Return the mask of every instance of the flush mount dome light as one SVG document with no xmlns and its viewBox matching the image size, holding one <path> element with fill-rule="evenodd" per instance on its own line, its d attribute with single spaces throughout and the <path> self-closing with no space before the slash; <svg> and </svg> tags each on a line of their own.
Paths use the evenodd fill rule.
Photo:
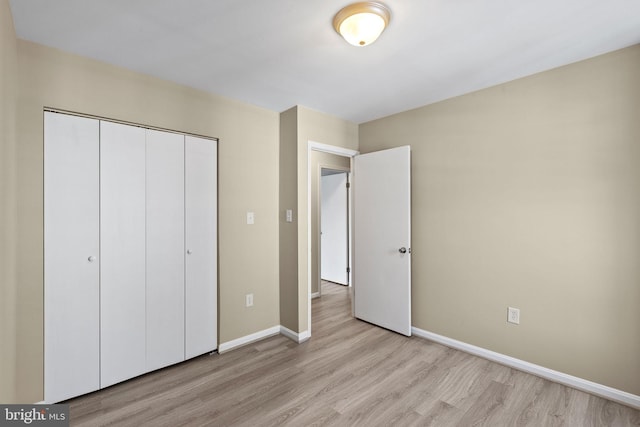
<svg viewBox="0 0 640 427">
<path fill-rule="evenodd" d="M 349 43 L 355 46 L 365 46 L 374 42 L 384 30 L 388 24 L 390 19 L 390 11 L 384 4 L 377 2 L 360 2 L 346 6 L 335 15 L 333 22 L 335 30 Z"/>
</svg>

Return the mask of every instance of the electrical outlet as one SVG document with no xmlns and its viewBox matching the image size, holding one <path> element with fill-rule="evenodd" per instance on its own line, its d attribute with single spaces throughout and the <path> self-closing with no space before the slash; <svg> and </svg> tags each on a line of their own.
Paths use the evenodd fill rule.
<svg viewBox="0 0 640 427">
<path fill-rule="evenodd" d="M 509 323 L 518 324 L 520 323 L 520 310 L 516 308 L 508 307 L 508 316 L 507 320 Z"/>
<path fill-rule="evenodd" d="M 253 306 L 253 294 L 247 294 L 246 297 L 246 307 L 250 307 Z"/>
<path fill-rule="evenodd" d="M 255 216 L 254 212 L 247 212 L 246 217 L 246 221 L 247 225 L 253 225 L 255 221 Z"/>
</svg>

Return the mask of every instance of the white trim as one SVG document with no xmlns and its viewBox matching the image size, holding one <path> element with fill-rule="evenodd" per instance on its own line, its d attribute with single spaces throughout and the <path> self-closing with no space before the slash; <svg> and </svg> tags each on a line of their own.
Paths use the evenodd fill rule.
<svg viewBox="0 0 640 427">
<path fill-rule="evenodd" d="M 222 353 L 230 350 L 271 336 L 276 335 L 280 333 L 281 326 L 277 325 L 270 328 L 251 334 L 220 344 L 218 348 L 218 352 Z"/>
<path fill-rule="evenodd" d="M 589 393 L 639 409 L 640 409 L 640 396 L 567 374 L 550 369 L 496 352 L 459 341 L 414 327 L 411 328 L 414 335 L 423 338 L 505 365 L 576 389 Z"/>
<path fill-rule="evenodd" d="M 284 336 L 298 343 L 305 341 L 310 338 L 310 334 L 308 330 L 300 333 L 295 332 L 290 329 L 283 326 L 280 326 L 280 333 Z"/>
<path fill-rule="evenodd" d="M 300 344 L 310 338 L 310 333 L 308 330 L 298 333 L 291 330 L 281 325 L 277 325 L 267 329 L 251 334 L 220 344 L 218 348 L 218 353 L 221 353 L 229 351 L 238 347 L 252 343 L 280 334 Z"/>
<path fill-rule="evenodd" d="M 346 157 L 352 157 L 359 154 L 358 151 L 341 147 L 327 144 L 320 143 L 312 141 L 308 141 L 308 146 L 309 150 L 313 150 L 318 151 L 334 154 Z"/>
<path fill-rule="evenodd" d="M 306 330 L 298 334 L 298 343 L 301 343 L 308 340 L 311 337 L 310 330 Z"/>
<path fill-rule="evenodd" d="M 307 276 L 308 288 L 307 295 L 308 309 L 307 330 L 300 333 L 300 336 L 307 334 L 303 340 L 308 339 L 311 335 L 311 302 L 312 298 L 311 283 L 311 267 L 312 263 L 311 256 L 311 246 L 312 242 L 311 233 L 311 197 L 312 193 L 311 188 L 311 151 L 318 151 L 342 156 L 351 158 L 359 154 L 358 151 L 337 146 L 330 145 L 308 140 L 307 145 L 307 172 L 306 176 L 307 184 L 307 268 Z"/>
<path fill-rule="evenodd" d="M 311 294 L 311 298 L 314 299 L 320 297 L 320 292 L 316 292 Z"/>
</svg>

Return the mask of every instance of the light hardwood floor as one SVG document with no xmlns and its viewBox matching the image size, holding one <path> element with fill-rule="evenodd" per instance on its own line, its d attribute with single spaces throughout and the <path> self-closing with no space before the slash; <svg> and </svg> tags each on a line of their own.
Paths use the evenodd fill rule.
<svg viewBox="0 0 640 427">
<path fill-rule="evenodd" d="M 640 425 L 640 411 L 615 403 L 416 337 L 408 338 L 351 318 L 348 288 L 323 282 L 322 297 L 314 300 L 312 338 L 304 344 L 297 344 L 279 335 L 220 355 L 205 356 L 149 374 L 92 394 L 70 400 L 71 425 L 174 426 L 306 426 L 310 425 L 365 426 L 625 426 Z"/>
</svg>

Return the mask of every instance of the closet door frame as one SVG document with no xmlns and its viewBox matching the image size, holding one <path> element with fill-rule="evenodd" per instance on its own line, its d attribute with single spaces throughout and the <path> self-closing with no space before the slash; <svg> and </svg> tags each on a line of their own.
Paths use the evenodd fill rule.
<svg viewBox="0 0 640 427">
<path fill-rule="evenodd" d="M 44 376 L 45 402 L 53 403 L 94 391 L 183 360 L 216 350 L 218 342 L 218 242 L 217 139 L 200 137 L 47 108 L 44 113 L 44 261 L 44 349 Z M 72 153 L 52 152 L 50 117 L 92 125 L 74 134 L 91 141 Z M 180 149 L 159 154 L 147 145 L 158 135 L 182 140 Z M 81 187 L 79 201 L 60 203 L 62 196 L 75 186 Z M 56 274 L 71 278 L 62 292 L 54 286 Z M 94 244 L 79 243 L 67 234 L 69 230 Z M 172 226 L 171 237 L 156 234 L 164 225 Z M 67 161 L 55 170 L 51 167 L 56 156 Z M 168 165 L 176 182 L 159 172 Z M 69 355 L 55 349 L 66 345 Z M 79 256 L 82 262 L 79 270 L 74 269 Z M 167 185 L 172 186 L 168 194 L 161 194 Z M 67 226 L 52 222 L 63 218 Z M 73 261 L 56 258 L 59 253 Z M 157 323 L 170 318 L 170 325 Z M 172 330 L 167 341 L 168 326 Z"/>
</svg>

